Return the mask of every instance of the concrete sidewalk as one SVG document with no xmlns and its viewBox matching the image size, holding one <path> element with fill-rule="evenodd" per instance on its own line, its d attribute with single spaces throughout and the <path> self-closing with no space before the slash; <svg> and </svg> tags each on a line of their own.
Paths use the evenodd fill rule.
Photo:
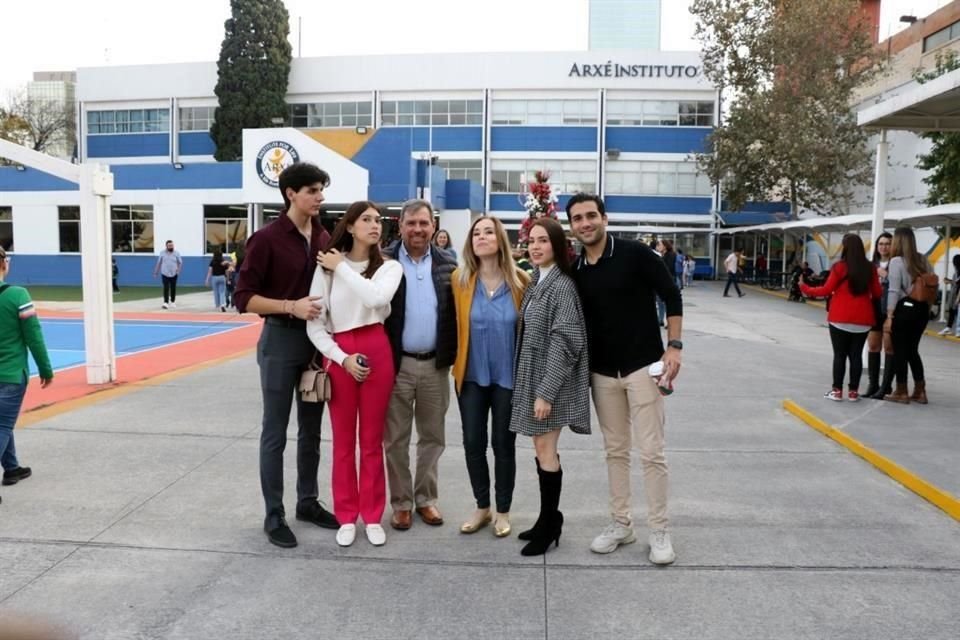
<svg viewBox="0 0 960 640">
<path fill-rule="evenodd" d="M 686 291 L 684 371 L 667 403 L 672 527 L 678 562 L 667 569 L 648 564 L 640 466 L 634 466 L 638 542 L 605 557 L 590 553 L 588 543 L 606 523 L 607 485 L 601 437 L 564 433 L 560 441 L 565 473 L 561 503 L 566 519 L 561 545 L 541 558 L 522 558 L 516 535 L 496 540 L 489 529 L 464 537 L 457 528 L 473 507 L 463 456 L 456 402 L 447 415 L 447 451 L 441 461 L 441 507 L 448 522 L 438 529 L 416 522 L 408 533 L 387 529 L 387 546 L 374 549 L 361 536 L 351 548 L 337 548 L 332 532 L 291 520 L 301 546 L 290 551 L 273 547 L 265 541 L 257 469 L 260 403 L 255 362 L 251 356 L 116 397 L 17 431 L 18 452 L 35 477 L 0 492 L 0 614 L 21 612 L 64 623 L 84 638 L 552 638 L 956 638 L 956 593 L 960 592 L 960 524 L 780 409 L 787 396 L 837 425 L 864 429 L 863 438 L 911 415 L 914 471 L 934 475 L 960 452 L 942 429 L 956 423 L 959 345 L 924 339 L 931 405 L 888 408 L 879 403 L 833 405 L 821 398 L 829 383 L 830 349 L 822 311 L 759 294 L 723 299 L 716 285 L 701 283 Z M 513 521 L 517 531 L 534 522 L 539 501 L 530 441 L 520 437 Z M 292 512 L 295 465 L 292 442 L 287 453 L 287 508 Z M 320 472 L 322 493 L 328 494 L 330 449 L 325 441 Z"/>
</svg>

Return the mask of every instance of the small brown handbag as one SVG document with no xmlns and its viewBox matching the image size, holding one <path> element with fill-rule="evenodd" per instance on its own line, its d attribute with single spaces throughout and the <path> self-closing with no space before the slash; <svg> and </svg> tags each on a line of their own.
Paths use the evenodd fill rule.
<svg viewBox="0 0 960 640">
<path fill-rule="evenodd" d="M 317 403 L 328 402 L 331 398 L 331 386 L 327 370 L 318 361 L 319 353 L 315 353 L 308 367 L 302 372 L 298 389 L 299 389 L 302 401 L 312 403 Z"/>
</svg>

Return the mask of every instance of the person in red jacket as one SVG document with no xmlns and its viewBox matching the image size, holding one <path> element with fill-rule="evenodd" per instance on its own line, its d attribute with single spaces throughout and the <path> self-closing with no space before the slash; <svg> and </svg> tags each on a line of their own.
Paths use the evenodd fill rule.
<svg viewBox="0 0 960 640">
<path fill-rule="evenodd" d="M 873 300 L 881 298 L 882 293 L 876 268 L 866 257 L 862 240 L 857 234 L 848 234 L 843 237 L 841 260 L 834 265 L 825 284 L 819 287 L 811 287 L 801 278 L 800 287 L 803 294 L 809 297 L 819 297 L 830 296 L 828 308 L 828 319 L 831 341 L 834 353 L 832 390 L 824 395 L 828 400 L 843 401 L 842 389 L 847 359 L 850 363 L 850 376 L 848 400 L 852 402 L 859 400 L 859 385 L 862 372 L 862 353 L 869 331 L 877 322 Z"/>
</svg>

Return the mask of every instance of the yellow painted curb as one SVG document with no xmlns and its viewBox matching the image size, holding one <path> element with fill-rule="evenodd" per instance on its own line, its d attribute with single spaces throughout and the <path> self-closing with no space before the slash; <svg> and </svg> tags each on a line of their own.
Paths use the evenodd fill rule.
<svg viewBox="0 0 960 640">
<path fill-rule="evenodd" d="M 868 462 L 910 490 L 939 508 L 956 520 L 960 521 L 960 500 L 873 450 L 844 432 L 833 427 L 789 399 L 784 399 L 783 408 L 805 423 Z"/>
<path fill-rule="evenodd" d="M 247 349 L 240 352 L 194 365 L 191 365 L 152 377 L 117 385 L 110 386 L 81 397 L 49 405 L 39 407 L 21 415 L 16 424 L 18 428 L 27 427 L 56 416 L 93 405 L 103 401 L 119 397 L 133 392 L 140 388 L 154 386 L 249 355 L 256 349 Z"/>
</svg>

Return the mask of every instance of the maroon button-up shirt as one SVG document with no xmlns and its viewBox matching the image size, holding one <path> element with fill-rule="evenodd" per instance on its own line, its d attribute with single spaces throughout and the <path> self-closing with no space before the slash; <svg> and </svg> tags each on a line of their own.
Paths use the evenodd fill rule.
<svg viewBox="0 0 960 640">
<path fill-rule="evenodd" d="M 245 312 L 250 299 L 255 295 L 275 299 L 297 300 L 308 295 L 316 265 L 316 256 L 319 251 L 325 250 L 331 237 L 316 217 L 312 221 L 311 240 L 309 244 L 287 215 L 282 215 L 276 220 L 254 233 L 248 240 L 234 295 L 234 302 L 240 313 Z"/>
</svg>

